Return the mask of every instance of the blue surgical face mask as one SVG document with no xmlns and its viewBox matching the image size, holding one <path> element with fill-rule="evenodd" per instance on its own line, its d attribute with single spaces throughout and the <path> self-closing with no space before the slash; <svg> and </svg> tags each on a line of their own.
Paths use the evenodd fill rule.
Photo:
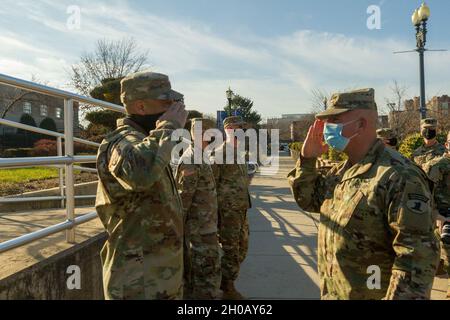
<svg viewBox="0 0 450 320">
<path fill-rule="evenodd" d="M 342 134 L 343 128 L 347 125 L 359 120 L 354 120 L 343 124 L 341 123 L 337 124 L 333 123 L 326 123 L 324 129 L 324 139 L 327 144 L 334 149 L 343 152 L 346 148 L 351 139 L 359 133 L 357 133 L 349 138 L 344 137 Z"/>
</svg>

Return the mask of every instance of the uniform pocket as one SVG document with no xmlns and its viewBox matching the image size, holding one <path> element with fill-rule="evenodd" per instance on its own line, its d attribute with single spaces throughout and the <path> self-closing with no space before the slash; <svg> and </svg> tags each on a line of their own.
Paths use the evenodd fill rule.
<svg viewBox="0 0 450 320">
<path fill-rule="evenodd" d="M 141 247 L 132 249 L 122 248 L 117 248 L 113 257 L 112 260 L 108 260 L 106 249 L 102 249 L 103 275 L 106 299 L 118 299 L 122 300 L 135 299 L 143 299 L 145 291 L 144 284 L 143 251 Z M 112 250 L 112 248 L 107 249 Z"/>
<path fill-rule="evenodd" d="M 345 228 L 348 224 L 352 218 L 356 214 L 356 210 L 359 204 L 363 198 L 364 197 L 364 193 L 360 190 L 358 190 L 352 197 L 348 199 L 344 199 L 344 200 L 339 211 L 339 214 L 337 218 L 337 222 L 340 226 L 341 228 Z"/>
</svg>

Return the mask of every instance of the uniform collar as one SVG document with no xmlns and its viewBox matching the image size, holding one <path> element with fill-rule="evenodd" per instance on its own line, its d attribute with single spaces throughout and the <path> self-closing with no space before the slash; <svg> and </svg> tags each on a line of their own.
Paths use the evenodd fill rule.
<svg viewBox="0 0 450 320">
<path fill-rule="evenodd" d="M 423 146 L 426 148 L 432 148 L 439 144 L 440 143 L 436 140 L 438 139 L 435 139 L 433 144 L 429 146 L 426 146 L 424 142 Z"/>
<path fill-rule="evenodd" d="M 360 161 L 345 171 L 342 181 L 349 180 L 361 175 L 369 171 L 376 162 L 381 153 L 384 151 L 385 147 L 384 143 L 380 140 L 377 139 L 365 157 Z M 343 167 L 347 169 L 350 164 L 349 161 L 348 159 Z"/>
<path fill-rule="evenodd" d="M 130 126 L 146 135 L 148 135 L 148 132 L 138 124 L 134 121 L 128 118 L 122 118 L 117 120 L 117 126 L 118 128 L 124 126 Z"/>
</svg>

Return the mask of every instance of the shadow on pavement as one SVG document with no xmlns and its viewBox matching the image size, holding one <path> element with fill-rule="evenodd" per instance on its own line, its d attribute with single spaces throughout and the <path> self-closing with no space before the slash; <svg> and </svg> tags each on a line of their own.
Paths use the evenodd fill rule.
<svg viewBox="0 0 450 320">
<path fill-rule="evenodd" d="M 281 170 L 275 177 L 257 177 L 251 189 L 253 208 L 249 211 L 250 235 L 249 253 L 242 266 L 240 276 L 237 283 L 237 288 L 247 297 L 251 299 L 319 299 L 320 295 L 318 286 L 317 263 L 317 216 L 301 212 L 298 208 L 292 196 L 284 175 L 285 170 Z M 286 168 L 286 161 L 281 161 L 281 169 Z"/>
</svg>

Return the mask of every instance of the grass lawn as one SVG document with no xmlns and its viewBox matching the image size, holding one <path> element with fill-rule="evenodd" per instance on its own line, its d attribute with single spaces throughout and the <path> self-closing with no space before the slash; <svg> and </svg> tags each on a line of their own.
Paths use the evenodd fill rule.
<svg viewBox="0 0 450 320">
<path fill-rule="evenodd" d="M 0 169 L 0 183 L 21 183 L 52 178 L 58 177 L 58 168 L 36 167 L 30 168 L 8 169 Z"/>
<path fill-rule="evenodd" d="M 26 192 L 36 191 L 59 187 L 58 168 L 40 167 L 33 167 L 31 168 L 5 169 L 0 169 L 0 197 L 12 195 L 22 194 Z M 75 183 L 82 183 L 96 181 L 97 179 L 97 175 L 92 173 L 85 172 L 81 172 L 78 170 L 74 170 Z"/>
</svg>

